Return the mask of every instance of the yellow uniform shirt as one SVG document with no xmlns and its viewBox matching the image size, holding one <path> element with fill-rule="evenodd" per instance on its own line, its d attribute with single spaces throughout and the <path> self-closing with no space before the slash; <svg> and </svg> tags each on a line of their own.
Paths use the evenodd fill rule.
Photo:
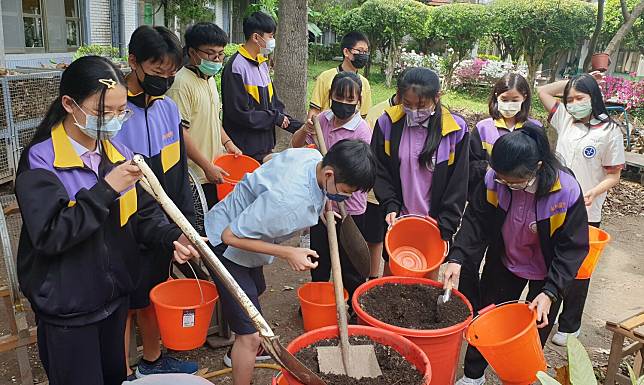
<svg viewBox="0 0 644 385">
<path fill-rule="evenodd" d="M 330 100 L 329 93 L 333 79 L 341 70 L 341 65 L 323 72 L 317 77 L 313 91 L 310 104 L 311 107 L 323 111 L 330 109 Z M 361 75 L 359 75 L 362 83 L 362 98 L 360 110 L 362 118 L 366 117 L 372 103 L 370 85 L 367 79 Z"/>
<path fill-rule="evenodd" d="M 213 159 L 225 152 L 221 142 L 221 125 L 220 114 L 221 104 L 214 77 L 203 78 L 190 69 L 183 67 L 176 75 L 174 83 L 167 94 L 178 106 L 183 122 L 187 127 L 191 138 L 200 152 L 208 158 Z M 188 159 L 189 166 L 203 184 L 208 182 L 202 169 L 192 161 Z"/>
</svg>

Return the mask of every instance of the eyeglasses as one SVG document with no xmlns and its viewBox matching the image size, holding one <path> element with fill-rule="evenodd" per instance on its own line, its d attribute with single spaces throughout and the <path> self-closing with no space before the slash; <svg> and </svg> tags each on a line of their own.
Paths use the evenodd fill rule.
<svg viewBox="0 0 644 385">
<path fill-rule="evenodd" d="M 527 181 L 519 183 L 510 183 L 504 180 L 499 178 L 495 178 L 494 180 L 495 182 L 506 186 L 510 189 L 516 191 L 521 191 L 526 189 L 534 184 L 536 180 L 536 175 L 534 175 L 534 176 L 527 180 Z"/>
<path fill-rule="evenodd" d="M 103 116 L 103 121 L 109 121 L 115 118 L 123 122 L 124 122 L 133 116 L 133 110 L 125 109 L 121 111 L 104 111 Z M 80 111 L 82 111 L 85 115 L 89 115 L 98 116 L 97 112 L 93 108 L 89 110 L 93 113 L 91 115 L 82 108 L 74 99 L 73 101 L 74 103 Z"/>
<path fill-rule="evenodd" d="M 224 52 L 225 51 L 217 52 L 219 53 L 208 52 L 197 48 L 194 49 L 205 54 L 207 59 L 207 60 L 216 61 L 222 61 L 222 63 L 226 56 Z"/>
<path fill-rule="evenodd" d="M 370 52 L 368 50 L 364 51 L 353 48 L 349 51 L 353 54 L 367 54 L 367 56 Z"/>
</svg>

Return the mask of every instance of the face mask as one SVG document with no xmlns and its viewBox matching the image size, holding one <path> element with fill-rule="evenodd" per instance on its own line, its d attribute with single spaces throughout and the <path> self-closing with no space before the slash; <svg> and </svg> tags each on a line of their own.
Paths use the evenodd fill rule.
<svg viewBox="0 0 644 385">
<path fill-rule="evenodd" d="M 328 186 L 327 187 L 325 193 L 326 197 L 331 201 L 333 201 L 339 203 L 343 202 L 350 198 L 350 196 L 337 193 L 329 193 L 328 190 Z M 336 186 L 336 192 L 337 190 L 337 184 Z M 327 179 L 327 184 L 328 184 L 328 180 Z"/>
<path fill-rule="evenodd" d="M 78 127 L 85 135 L 95 140 L 105 140 L 113 138 L 121 129 L 123 124 L 128 117 L 123 118 L 113 117 L 105 122 L 104 120 L 102 127 L 98 128 L 98 117 L 93 115 L 87 114 L 74 100 L 74 102 L 79 109 L 86 117 L 86 122 L 84 126 L 79 123 L 74 115 L 72 115 L 75 121 L 74 125 Z"/>
<path fill-rule="evenodd" d="M 332 100 L 331 107 L 332 112 L 335 116 L 340 119 L 346 119 L 350 117 L 355 114 L 357 105 L 355 104 L 350 104 Z"/>
<path fill-rule="evenodd" d="M 223 66 L 223 64 L 219 62 L 216 62 L 204 59 L 201 59 L 201 63 L 198 67 L 199 69 L 204 75 L 209 76 L 214 76 L 219 73 L 221 69 Z"/>
<path fill-rule="evenodd" d="M 576 120 L 580 120 L 587 117 L 591 114 L 592 110 L 592 105 L 590 100 L 585 100 L 587 101 L 583 101 L 565 105 L 567 110 Z"/>
<path fill-rule="evenodd" d="M 365 67 L 369 59 L 370 55 L 368 54 L 353 54 L 354 58 L 351 62 L 354 67 L 358 69 Z"/>
<path fill-rule="evenodd" d="M 435 114 L 435 110 L 431 109 L 420 109 L 414 110 L 407 107 L 403 107 L 406 114 L 407 124 L 409 126 L 419 126 L 426 122 L 429 118 Z"/>
<path fill-rule="evenodd" d="M 164 95 L 174 82 L 174 75 L 167 78 L 162 77 L 148 74 L 144 72 L 145 77 L 142 82 L 138 77 L 138 75 L 135 70 L 135 73 L 138 80 L 145 94 L 151 96 L 156 97 Z"/>
<path fill-rule="evenodd" d="M 276 43 L 275 39 L 271 39 L 267 40 L 260 36 L 261 39 L 266 43 L 266 47 L 261 47 L 260 45 L 260 53 L 264 56 L 270 55 L 274 50 L 276 45 Z"/>
<path fill-rule="evenodd" d="M 521 108 L 523 102 L 504 102 L 498 99 L 498 109 L 502 116 L 506 118 L 511 118 L 517 115 Z"/>
</svg>

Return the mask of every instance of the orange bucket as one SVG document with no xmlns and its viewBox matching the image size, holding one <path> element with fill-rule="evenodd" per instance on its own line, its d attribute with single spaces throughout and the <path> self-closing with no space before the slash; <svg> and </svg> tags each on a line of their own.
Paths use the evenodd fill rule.
<svg viewBox="0 0 644 385">
<path fill-rule="evenodd" d="M 589 279 L 594 271 L 599 261 L 601 255 L 606 245 L 610 242 L 611 238 L 610 234 L 598 228 L 589 225 L 589 235 L 590 247 L 589 252 L 578 271 L 576 279 Z"/>
<path fill-rule="evenodd" d="M 191 350 L 202 346 L 205 342 L 215 304 L 219 296 L 215 285 L 210 281 L 191 279 L 171 279 L 154 287 L 149 294 L 155 310 L 163 343 L 167 348 L 180 351 Z"/>
<path fill-rule="evenodd" d="M 278 374 L 278 375 L 273 377 L 272 380 L 272 385 L 289 385 L 289 384 L 286 379 L 282 374 Z"/>
<path fill-rule="evenodd" d="M 252 158 L 244 155 L 224 154 L 216 158 L 213 162 L 213 164 L 220 167 L 230 175 L 224 177 L 224 182 L 216 185 L 217 191 L 218 199 L 221 200 L 232 191 L 237 183 L 243 178 L 245 174 L 251 172 L 260 167 L 259 162 Z"/>
<path fill-rule="evenodd" d="M 454 384 L 463 340 L 463 332 L 472 320 L 472 316 L 460 323 L 446 328 L 433 330 L 420 330 L 403 328 L 387 324 L 366 313 L 359 303 L 359 297 L 372 288 L 385 284 L 414 284 L 429 285 L 442 288 L 442 283 L 423 278 L 407 277 L 383 277 L 366 282 L 357 288 L 352 298 L 352 305 L 360 324 L 372 326 L 381 330 L 386 330 L 392 332 L 409 340 L 419 347 L 427 355 L 432 368 L 431 385 L 443 385 Z M 470 310 L 470 314 L 474 313 L 471 304 L 462 293 L 453 288 L 452 295 L 460 297 Z"/>
<path fill-rule="evenodd" d="M 511 302 L 497 306 L 493 304 L 479 311 L 479 315 L 473 320 L 466 333 L 466 337 L 469 343 L 478 349 L 505 385 L 529 385 L 537 381 L 536 372 L 546 370 L 546 363 L 536 323 L 537 313 L 529 309 L 528 304 L 524 302 Z"/>
<path fill-rule="evenodd" d="M 337 325 L 337 315 L 334 291 L 333 283 L 329 282 L 310 282 L 298 287 L 297 294 L 300 302 L 304 327 L 305 332 L 327 326 Z M 345 303 L 348 299 L 348 292 L 344 289 L 344 295 Z"/>
<path fill-rule="evenodd" d="M 392 275 L 422 278 L 432 271 L 438 268 L 444 261 L 446 250 L 446 243 L 442 239 L 436 222 L 433 218 L 411 215 L 407 215 L 399 218 L 389 229 L 385 238 L 385 247 L 389 257 L 389 264 Z"/>
</svg>

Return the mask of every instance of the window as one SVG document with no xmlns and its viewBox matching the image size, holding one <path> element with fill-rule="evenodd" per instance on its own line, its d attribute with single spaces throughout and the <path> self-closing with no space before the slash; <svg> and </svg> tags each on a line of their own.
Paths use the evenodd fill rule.
<svg viewBox="0 0 644 385">
<path fill-rule="evenodd" d="M 79 16 L 78 5 L 77 0 L 64 0 L 65 14 L 67 30 L 67 46 L 71 47 L 75 47 L 80 45 L 80 21 Z"/>
<path fill-rule="evenodd" d="M 44 47 L 43 27 L 42 10 L 40 0 L 22 0 L 23 19 L 25 40 L 25 48 L 40 48 Z"/>
</svg>

